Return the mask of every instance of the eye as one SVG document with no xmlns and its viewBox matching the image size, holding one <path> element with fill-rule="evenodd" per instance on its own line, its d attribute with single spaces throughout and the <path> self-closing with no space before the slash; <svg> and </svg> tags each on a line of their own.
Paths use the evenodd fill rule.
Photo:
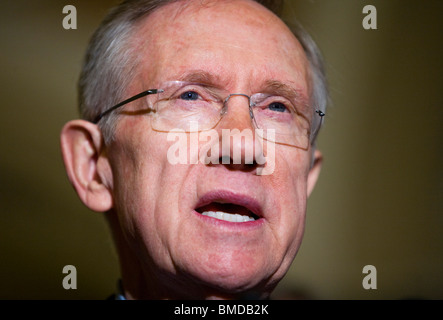
<svg viewBox="0 0 443 320">
<path fill-rule="evenodd" d="M 272 102 L 268 107 L 271 111 L 280 112 L 287 112 L 289 111 L 287 107 L 282 103 L 278 102 Z"/>
<path fill-rule="evenodd" d="M 193 91 L 186 91 L 180 95 L 180 99 L 191 101 L 194 101 L 199 99 L 199 94 L 197 92 Z"/>
</svg>

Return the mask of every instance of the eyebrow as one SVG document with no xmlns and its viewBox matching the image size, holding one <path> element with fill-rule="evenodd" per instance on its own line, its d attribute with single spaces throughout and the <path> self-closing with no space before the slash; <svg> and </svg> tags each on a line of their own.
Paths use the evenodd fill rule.
<svg viewBox="0 0 443 320">
<path fill-rule="evenodd" d="M 287 98 L 292 101 L 293 101 L 297 104 L 307 105 L 309 104 L 309 100 L 302 91 L 287 84 L 276 80 L 268 80 L 265 84 L 264 89 L 270 93 L 282 96 Z"/>
<path fill-rule="evenodd" d="M 215 87 L 219 87 L 221 82 L 221 78 L 217 75 L 201 70 L 191 70 L 182 74 L 178 79 L 180 81 L 210 85 Z"/>
</svg>

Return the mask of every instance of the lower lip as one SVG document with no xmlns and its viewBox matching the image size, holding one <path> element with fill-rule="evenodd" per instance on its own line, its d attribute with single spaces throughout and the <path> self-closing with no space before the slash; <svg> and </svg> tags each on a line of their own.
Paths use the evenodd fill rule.
<svg viewBox="0 0 443 320">
<path fill-rule="evenodd" d="M 261 218 L 253 221 L 239 222 L 233 222 L 222 220 L 215 218 L 203 215 L 197 211 L 193 210 L 194 215 L 197 215 L 202 221 L 215 227 L 222 228 L 227 230 L 236 231 L 244 231 L 250 229 L 254 229 L 258 228 L 263 225 L 265 219 Z"/>
</svg>

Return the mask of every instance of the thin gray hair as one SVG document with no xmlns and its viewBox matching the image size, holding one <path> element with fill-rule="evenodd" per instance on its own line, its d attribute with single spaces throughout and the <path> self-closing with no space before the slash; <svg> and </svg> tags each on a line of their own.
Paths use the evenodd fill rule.
<svg viewBox="0 0 443 320">
<path fill-rule="evenodd" d="M 136 27 L 136 23 L 156 10 L 170 3 L 184 0 L 125 0 L 109 12 L 90 40 L 86 53 L 78 84 L 79 111 L 82 118 L 91 122 L 96 116 L 117 103 L 125 99 L 124 95 L 127 88 L 134 78 L 141 56 L 130 43 L 131 37 Z M 316 44 L 309 34 L 295 21 L 287 24 L 302 46 L 309 62 L 311 77 L 311 86 L 312 90 L 311 99 L 314 108 L 325 112 L 329 97 L 323 60 L 322 56 Z M 116 112 L 110 114 L 99 122 L 99 126 L 103 134 L 105 144 L 109 144 L 113 140 L 117 116 Z M 280 17 L 283 7 L 283 0 L 255 0 L 273 12 Z M 315 136 L 311 142 L 315 144 Z"/>
</svg>

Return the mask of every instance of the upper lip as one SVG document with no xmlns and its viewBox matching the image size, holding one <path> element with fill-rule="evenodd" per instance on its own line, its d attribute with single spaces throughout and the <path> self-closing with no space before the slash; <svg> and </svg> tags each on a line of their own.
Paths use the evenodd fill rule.
<svg viewBox="0 0 443 320">
<path fill-rule="evenodd" d="M 194 208 L 197 209 L 213 202 L 218 203 L 227 203 L 242 206 L 244 207 L 260 218 L 264 217 L 262 207 L 258 201 L 253 197 L 249 195 L 230 191 L 224 190 L 215 190 L 204 194 L 199 200 Z"/>
</svg>

